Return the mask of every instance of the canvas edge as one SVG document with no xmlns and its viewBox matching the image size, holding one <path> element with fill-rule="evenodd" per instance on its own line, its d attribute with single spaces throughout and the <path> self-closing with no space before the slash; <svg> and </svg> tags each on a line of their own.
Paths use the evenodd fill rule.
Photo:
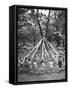
<svg viewBox="0 0 69 90">
<path fill-rule="evenodd" d="M 65 20 L 66 22 L 65 27 L 66 31 L 65 35 L 66 39 L 65 37 L 66 47 L 66 49 L 65 47 L 66 53 L 65 52 L 66 60 L 66 64 L 65 71 L 66 69 L 65 75 L 65 79 L 57 80 L 50 80 L 44 81 L 46 80 L 42 81 L 35 81 L 21 82 L 17 82 L 17 67 L 16 60 L 15 61 L 15 65 L 16 63 L 15 68 L 15 75 L 16 81 L 15 79 L 14 83 L 11 84 L 18 85 L 29 84 L 33 84 L 46 83 L 52 83 L 63 82 L 67 82 L 68 81 L 68 77 L 66 76 L 68 76 L 67 69 L 67 65 L 68 67 L 67 63 L 68 63 L 67 59 L 67 55 L 66 54 L 67 54 L 67 14 L 68 8 L 60 7 L 53 7 L 39 6 L 25 5 L 13 5 L 9 7 L 14 7 L 15 9 L 15 13 L 16 13 L 15 16 L 15 20 L 16 30 L 15 28 L 16 33 L 17 33 L 17 29 L 16 31 L 17 27 L 17 23 L 16 25 L 17 19 L 17 10 L 16 9 L 19 8 L 29 8 L 42 9 L 47 9 L 60 10 L 65 10 L 66 12 L 66 16 Z M 17 35 L 18 34 L 16 34 L 15 38 L 16 38 L 15 42 L 16 41 L 17 44 L 17 38 L 18 38 Z M 17 55 L 17 50 L 15 50 L 15 52 L 16 54 L 14 55 Z M 16 57 L 18 56 L 16 56 L 14 57 L 17 59 Z M 17 48 L 16 45 L 15 48 Z"/>
</svg>

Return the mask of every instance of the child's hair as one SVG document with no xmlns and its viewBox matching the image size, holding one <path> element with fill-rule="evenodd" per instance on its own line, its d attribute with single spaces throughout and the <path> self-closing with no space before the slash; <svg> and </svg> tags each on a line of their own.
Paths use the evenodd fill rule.
<svg viewBox="0 0 69 90">
<path fill-rule="evenodd" d="M 30 61 L 30 58 L 28 58 L 28 61 Z"/>
<path fill-rule="evenodd" d="M 59 57 L 60 58 L 61 58 L 60 54 Z"/>
<path fill-rule="evenodd" d="M 25 60 L 27 60 L 27 57 L 25 57 Z"/>
<path fill-rule="evenodd" d="M 21 60 L 21 56 L 19 59 Z"/>
</svg>

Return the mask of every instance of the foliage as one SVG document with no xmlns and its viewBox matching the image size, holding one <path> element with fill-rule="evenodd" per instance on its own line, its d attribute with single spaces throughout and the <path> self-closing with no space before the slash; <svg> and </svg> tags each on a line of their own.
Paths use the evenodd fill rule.
<svg viewBox="0 0 69 90">
<path fill-rule="evenodd" d="M 58 46 L 60 46 L 60 42 L 62 38 L 64 41 L 65 37 L 64 39 L 65 35 L 65 11 L 61 10 L 54 10 L 38 9 L 31 9 L 23 8 L 19 8 L 18 11 L 18 40 L 24 43 L 25 46 L 25 42 L 29 42 L 33 44 L 34 42 L 34 47 L 38 41 L 43 37 L 43 31 L 47 32 L 46 33 L 46 37 L 50 42 L 55 41 L 56 41 Z"/>
</svg>

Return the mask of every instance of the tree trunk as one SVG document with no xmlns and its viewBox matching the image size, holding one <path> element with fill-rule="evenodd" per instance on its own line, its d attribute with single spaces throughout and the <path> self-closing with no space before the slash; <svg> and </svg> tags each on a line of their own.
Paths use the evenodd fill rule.
<svg viewBox="0 0 69 90">
<path fill-rule="evenodd" d="M 46 39 L 48 35 L 48 27 L 50 19 L 50 15 L 51 11 L 50 9 L 49 12 L 47 19 L 48 19 L 46 25 Z"/>
</svg>

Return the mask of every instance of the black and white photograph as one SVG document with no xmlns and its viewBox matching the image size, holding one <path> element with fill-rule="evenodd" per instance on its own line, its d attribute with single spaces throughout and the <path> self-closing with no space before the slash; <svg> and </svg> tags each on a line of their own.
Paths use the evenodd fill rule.
<svg viewBox="0 0 69 90">
<path fill-rule="evenodd" d="M 0 5 L 0 9 L 1 13 L 0 14 L 0 90 L 24 90 L 43 90 L 41 89 L 48 90 L 69 90 L 69 73 L 69 49 L 69 32 L 68 27 L 69 29 L 69 22 L 68 24 L 69 18 L 69 0 L 68 1 L 64 0 L 1 0 Z"/>
<path fill-rule="evenodd" d="M 36 8 L 24 7 L 20 7 L 18 8 L 17 9 L 17 42 L 17 82 L 22 82 L 45 81 L 52 81 L 66 80 L 67 66 L 67 60 L 66 55 L 67 49 L 66 51 L 67 45 L 66 37 L 67 30 L 66 25 L 67 23 L 66 18 L 66 9 L 60 8 L 40 8 L 34 7 Z"/>
</svg>

